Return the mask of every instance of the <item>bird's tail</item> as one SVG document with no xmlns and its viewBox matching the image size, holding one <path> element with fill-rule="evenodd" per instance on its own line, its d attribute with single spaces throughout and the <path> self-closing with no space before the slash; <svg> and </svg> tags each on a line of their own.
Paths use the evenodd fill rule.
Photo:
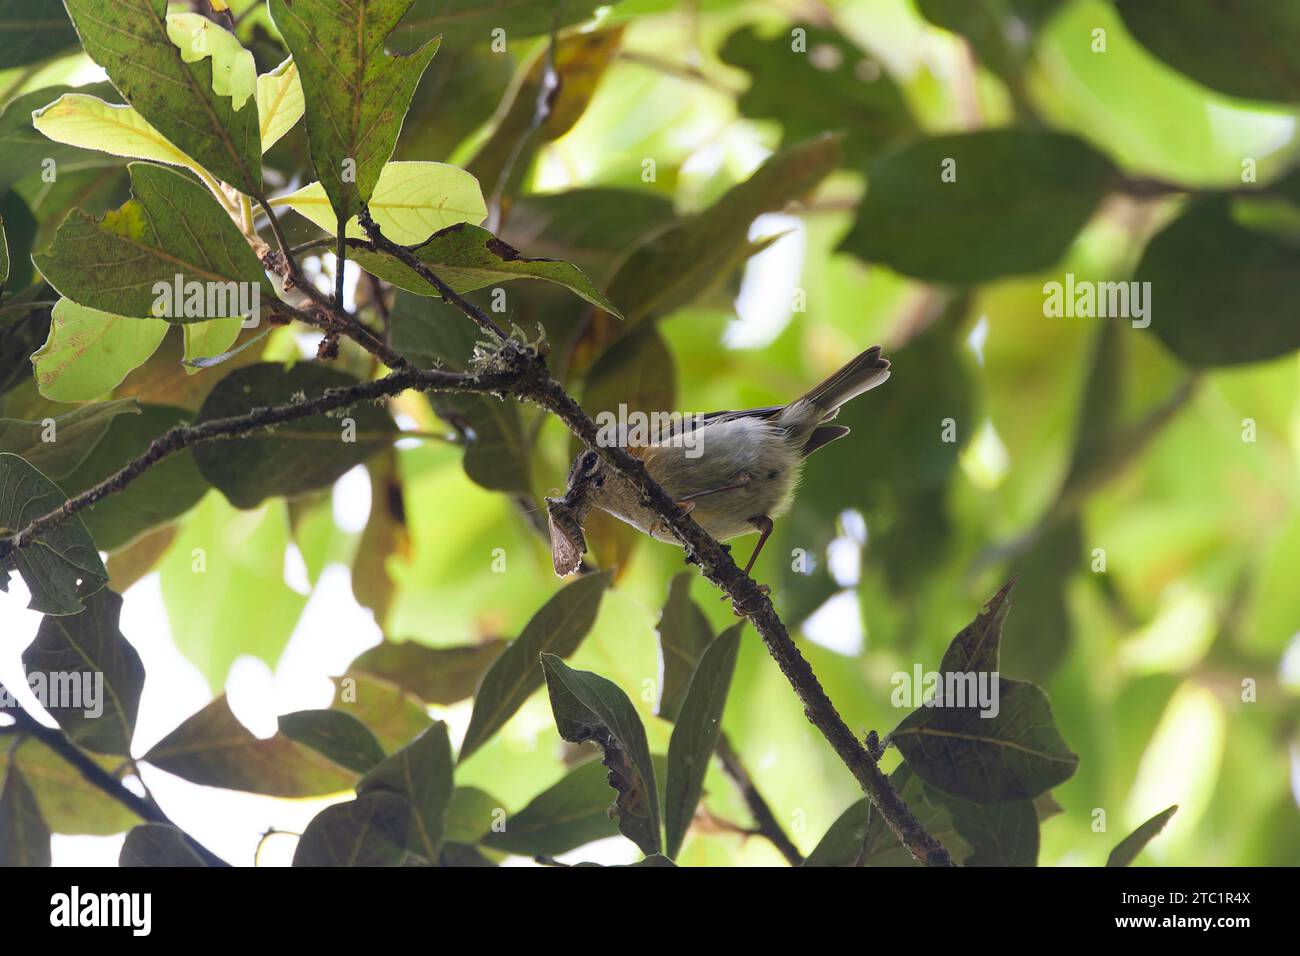
<svg viewBox="0 0 1300 956">
<path fill-rule="evenodd" d="M 819 411 L 818 421 L 830 420 L 841 406 L 865 392 L 881 384 L 889 378 L 890 361 L 882 356 L 881 346 L 873 346 L 860 354 L 800 398 L 795 404 L 809 404 Z"/>
</svg>

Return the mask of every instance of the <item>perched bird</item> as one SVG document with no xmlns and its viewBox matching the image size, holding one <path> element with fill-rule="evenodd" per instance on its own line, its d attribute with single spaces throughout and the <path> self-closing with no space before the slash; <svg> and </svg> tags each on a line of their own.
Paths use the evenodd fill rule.
<svg viewBox="0 0 1300 956">
<path fill-rule="evenodd" d="M 651 476 L 715 539 L 724 540 L 757 531 L 761 536 L 744 570 L 749 572 L 773 528 L 772 522 L 789 508 L 807 456 L 849 433 L 848 427 L 830 424 L 843 404 L 888 380 L 890 363 L 874 345 L 802 396 L 787 405 L 736 411 L 722 411 L 687 419 L 629 452 L 642 459 Z M 583 525 L 592 508 L 599 508 L 661 541 L 678 541 L 660 517 L 643 503 L 640 492 L 589 449 L 574 460 L 563 498 L 547 498 L 553 565 L 557 575 L 564 576 L 576 570 L 586 549 Z"/>
</svg>

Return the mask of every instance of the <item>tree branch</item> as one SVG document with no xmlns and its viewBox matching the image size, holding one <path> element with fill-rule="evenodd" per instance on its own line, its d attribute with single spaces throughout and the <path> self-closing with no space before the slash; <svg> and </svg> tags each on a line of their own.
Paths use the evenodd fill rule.
<svg viewBox="0 0 1300 956">
<path fill-rule="evenodd" d="M 20 706 L 13 713 L 16 728 L 20 734 L 38 739 L 80 773 L 85 780 L 147 822 L 163 824 L 174 827 L 209 866 L 228 867 L 228 863 L 205 847 L 194 838 L 178 827 L 153 800 L 135 794 L 70 741 L 63 732 L 42 725 Z"/>
<path fill-rule="evenodd" d="M 113 493 L 120 491 L 150 468 L 169 455 L 204 441 L 242 437 L 258 431 L 357 404 L 397 394 L 410 388 L 426 391 L 507 392 L 518 377 L 518 371 L 506 369 L 485 373 L 459 373 L 440 370 L 422 370 L 409 366 L 383 378 L 343 388 L 328 390 L 319 397 L 305 401 L 256 409 L 244 415 L 208 420 L 194 425 L 173 427 L 155 439 L 143 453 L 100 483 L 69 499 L 59 508 L 35 519 L 25 527 L 0 540 L 0 561 L 34 541 L 39 535 Z"/>
</svg>

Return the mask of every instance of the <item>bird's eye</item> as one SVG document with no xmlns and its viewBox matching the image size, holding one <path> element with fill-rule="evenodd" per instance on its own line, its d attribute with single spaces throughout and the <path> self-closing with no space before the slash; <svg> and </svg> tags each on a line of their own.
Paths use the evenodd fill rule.
<svg viewBox="0 0 1300 956">
<path fill-rule="evenodd" d="M 599 460 L 596 453 L 588 451 L 583 457 L 581 461 L 581 467 L 584 474 L 589 474 L 593 472 L 597 466 Z"/>
</svg>

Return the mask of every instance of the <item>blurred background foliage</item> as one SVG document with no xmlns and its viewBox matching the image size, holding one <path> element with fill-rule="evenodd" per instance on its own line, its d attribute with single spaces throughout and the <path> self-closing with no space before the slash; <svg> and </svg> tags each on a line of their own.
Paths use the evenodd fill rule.
<svg viewBox="0 0 1300 956">
<path fill-rule="evenodd" d="M 1122 835 L 1172 802 L 1182 807 L 1145 861 L 1185 865 L 1295 864 L 1300 858 L 1300 481 L 1300 371 L 1294 349 L 1296 266 L 1277 289 L 1240 259 L 1178 248 L 1139 267 L 1152 239 L 1192 203 L 1223 203 L 1219 231 L 1249 220 L 1241 160 L 1256 158 L 1258 184 L 1281 182 L 1300 157 L 1297 45 L 1274 76 L 1244 76 L 1230 60 L 1300 32 L 1251 3 L 1238 32 L 1195 45 L 1216 27 L 1185 4 L 1054 0 L 852 0 L 836 3 L 628 0 L 607 8 L 570 0 L 553 59 L 563 82 L 551 116 L 534 129 L 534 106 L 545 79 L 551 6 L 538 2 L 498 25 L 492 13 L 449 28 L 441 2 L 419 0 L 389 45 L 410 49 L 436 31 L 446 35 L 409 112 L 395 158 L 456 162 L 478 176 L 502 236 L 528 255 L 571 259 L 626 313 L 624 324 L 544 283 L 507 285 L 508 317 L 530 335 L 543 326 L 553 367 L 590 413 L 613 406 L 700 411 L 783 403 L 869 344 L 883 343 L 896 369 L 890 382 L 840 415 L 855 435 L 820 453 L 755 570 L 851 728 L 890 730 L 904 714 L 890 706 L 892 674 L 936 667 L 947 643 L 1007 577 L 1019 574 L 1004 638 L 1003 673 L 1042 684 L 1080 768 L 1054 795 L 1064 811 L 1043 821 L 1040 863 L 1098 865 Z M 558 588 L 533 508 L 562 484 L 574 447 L 565 430 L 528 407 L 407 395 L 393 404 L 404 428 L 476 436 L 471 445 L 409 439 L 367 461 L 370 509 L 364 529 L 339 528 L 328 491 L 239 511 L 214 489 L 182 518 L 111 553 L 115 590 L 157 567 L 176 643 L 219 693 L 238 655 L 277 662 L 306 600 L 283 582 L 281 554 L 295 544 L 314 583 L 331 563 L 351 567 L 353 592 L 393 641 L 448 648 L 513 637 Z M 805 854 L 859 793 L 750 629 L 742 642 L 723 729 L 782 824 Z M 17 271 L 73 205 L 102 212 L 126 197 L 122 163 L 72 149 L 56 189 L 30 175 L 15 149 L 51 150 L 23 119 L 86 75 L 86 57 L 55 45 L 0 72 L 1 207 Z M 589 531 L 596 564 L 618 570 L 590 634 L 569 661 L 618 683 L 640 708 L 654 753 L 664 752 L 672 726 L 653 715 L 660 664 L 655 628 L 682 552 L 598 519 Z M 1051 188 L 943 229 L 947 209 L 910 211 L 871 189 L 932 136 L 1003 129 L 1076 135 L 1060 156 L 1012 141 L 992 162 L 1059 173 Z M 545 694 L 540 692 L 457 769 L 457 781 L 519 808 L 567 772 Z M 213 371 L 186 373 L 177 334 L 112 392 L 195 411 L 229 367 L 299 354 L 289 329 Z M 702 804 L 717 825 L 694 828 L 678 862 L 735 865 L 781 862 L 773 846 L 716 822 L 749 820 L 738 791 L 715 766 Z M 1152 279 L 1152 328 L 1114 319 L 1044 317 L 1044 282 L 1121 279 Z M 1193 319 L 1173 311 L 1226 297 L 1268 310 L 1235 317 L 1262 346 L 1249 360 L 1219 367 L 1159 331 Z M 466 322 L 441 303 L 400 293 L 392 305 L 393 346 L 410 355 L 462 364 L 474 342 Z M 4 416 L 37 419 L 48 405 L 22 367 L 46 331 L 38 314 L 0 342 Z M 231 0 L 239 35 L 267 71 L 285 55 L 264 8 Z M 301 124 L 267 155 L 277 189 L 311 179 Z M 1300 239 L 1296 210 L 1263 206 L 1262 235 L 1294 252 Z M 982 267 L 982 234 L 1020 229 L 1011 268 Z M 688 584 L 716 633 L 734 620 L 705 580 Z M 228 577 L 198 581 L 188 567 L 197 546 Z M 433 704 L 460 734 L 471 703 Z M 382 721 L 420 725 L 396 696 Z M 370 375 L 367 357 L 345 351 L 339 366 Z M 320 235 L 307 221 L 288 218 L 294 242 Z M 508 52 L 491 50 L 492 26 L 505 27 Z M 375 293 L 363 276 L 354 297 L 364 307 Z M 791 51 L 794 28 L 806 30 L 806 52 Z M 1094 809 L 1107 811 L 1107 833 L 1093 832 Z"/>
</svg>

